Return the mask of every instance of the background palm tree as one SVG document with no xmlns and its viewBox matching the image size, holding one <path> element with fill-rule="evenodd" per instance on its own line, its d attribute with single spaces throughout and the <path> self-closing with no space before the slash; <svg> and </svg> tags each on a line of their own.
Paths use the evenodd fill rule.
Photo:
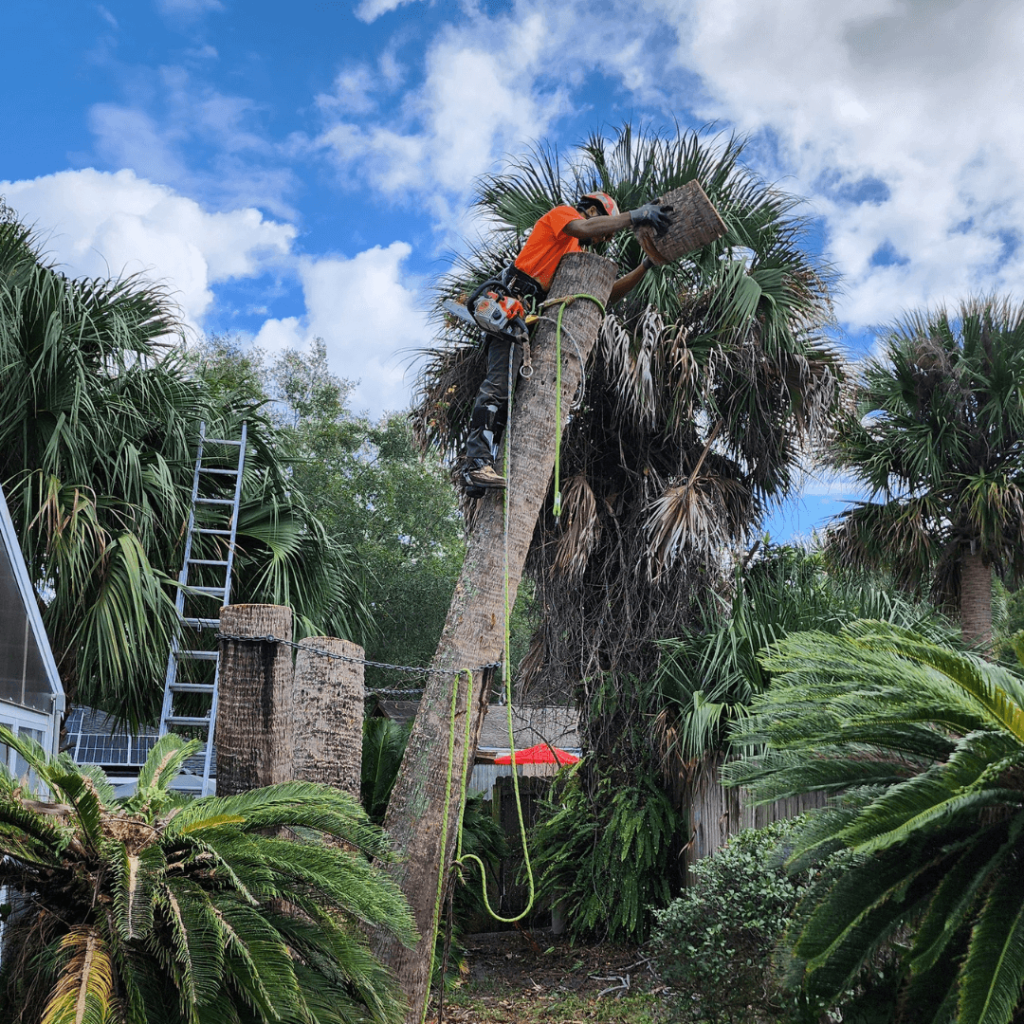
<svg viewBox="0 0 1024 1024">
<path fill-rule="evenodd" d="M 842 362 L 824 332 L 831 320 L 827 268 L 801 247 L 804 223 L 794 212 L 799 200 L 763 183 L 739 164 L 742 143 L 689 132 L 666 138 L 626 125 L 609 140 L 596 135 L 566 159 L 545 150 L 480 184 L 478 207 L 491 223 L 487 244 L 460 263 L 439 288 L 439 298 L 455 297 L 511 261 L 536 218 L 554 206 L 595 188 L 608 192 L 627 210 L 696 177 L 730 228 L 726 237 L 648 276 L 607 317 L 562 443 L 563 516 L 542 513 L 529 560 L 541 616 L 531 651 L 523 661 L 520 689 L 526 699 L 567 698 L 576 684 L 609 672 L 625 688 L 628 676 L 645 677 L 658 662 L 657 638 L 679 634 L 693 616 L 691 598 L 717 577 L 723 548 L 742 541 L 770 504 L 784 496 L 800 467 L 802 446 L 822 434 L 836 405 Z M 484 369 L 473 333 L 439 316 L 440 338 L 422 373 L 416 423 L 424 443 L 438 445 L 453 463 L 464 445 L 471 404 Z M 634 236 L 626 232 L 596 249 L 631 269 L 642 255 Z M 590 743 L 601 750 L 623 733 L 622 722 L 591 720 Z"/>
<path fill-rule="evenodd" d="M 71 280 L 44 261 L 30 231 L 11 218 L 0 223 L 0 475 L 29 570 L 39 589 L 44 620 L 69 699 L 99 707 L 133 724 L 153 718 L 158 711 L 170 637 L 178 625 L 170 585 L 179 572 L 200 421 L 206 420 L 209 436 L 237 437 L 242 419 L 248 421 L 250 442 L 239 523 L 235 592 L 246 600 L 292 604 L 302 629 L 346 636 L 357 628 L 362 609 L 343 546 L 333 544 L 287 479 L 288 451 L 260 406 L 263 400 L 232 381 L 202 372 L 180 347 L 182 329 L 173 304 L 161 290 L 138 280 Z"/>
<path fill-rule="evenodd" d="M 795 869 L 845 850 L 844 868 L 812 889 L 790 933 L 793 956 L 791 977 L 831 1005 L 858 982 L 862 968 L 885 946 L 898 958 L 902 979 L 896 1014 L 899 1020 L 970 1024 L 1005 1024 L 1015 1018 L 1024 985 L 1024 890 L 1019 881 L 1024 848 L 1024 675 L 890 625 L 866 621 L 850 625 L 837 637 L 818 632 L 794 634 L 774 646 L 762 661 L 776 679 L 733 732 L 734 741 L 765 752 L 723 769 L 732 782 L 750 787 L 761 802 L 808 792 L 827 793 L 834 799 L 797 837 L 790 863 Z M 1024 642 L 1017 651 L 1024 665 Z"/>
<path fill-rule="evenodd" d="M 214 1024 L 300 1020 L 316 1024 L 401 1020 L 402 1008 L 389 975 L 368 952 L 363 927 L 386 927 L 407 943 L 415 938 L 410 915 L 400 893 L 369 858 L 388 858 L 386 838 L 349 795 L 326 786 L 293 782 L 235 796 L 192 801 L 167 789 L 185 759 L 199 746 L 169 735 L 158 741 L 140 775 L 136 794 L 117 800 L 101 771 L 77 767 L 66 755 L 49 761 L 39 746 L 0 727 L 0 742 L 13 747 L 52 795 L 52 802 L 32 797 L 25 782 L 0 769 L 0 885 L 8 887 L 0 968 L 0 1022 L 55 1024 L 68 1021 L 122 1024 Z"/>
<path fill-rule="evenodd" d="M 909 314 L 886 332 L 879 355 L 868 360 L 856 378 L 854 407 L 842 422 L 833 447 L 834 460 L 870 490 L 870 500 L 857 503 L 830 528 L 827 539 L 839 562 L 890 568 L 902 586 L 919 593 L 929 589 L 933 600 L 959 609 L 964 638 L 988 646 L 992 633 L 992 570 L 1020 575 L 1024 564 L 1024 307 L 996 297 L 963 301 L 952 313 L 944 309 Z"/>
<path fill-rule="evenodd" d="M 700 601 L 700 620 L 682 636 L 659 641 L 663 658 L 654 676 L 663 754 L 681 775 L 709 755 L 725 753 L 729 725 L 748 714 L 755 697 L 767 691 L 773 678 L 760 659 L 765 650 L 791 633 L 813 630 L 833 634 L 861 617 L 893 623 L 943 641 L 949 639 L 947 624 L 930 605 L 913 602 L 898 592 L 887 578 L 828 564 L 821 553 L 793 547 L 767 545 L 735 572 L 730 593 L 711 592 Z"/>
</svg>

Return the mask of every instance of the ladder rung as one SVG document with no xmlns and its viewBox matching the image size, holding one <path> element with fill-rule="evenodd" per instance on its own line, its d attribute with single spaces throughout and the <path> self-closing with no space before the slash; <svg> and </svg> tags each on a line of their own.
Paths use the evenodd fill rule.
<svg viewBox="0 0 1024 1024">
<path fill-rule="evenodd" d="M 202 775 L 180 774 L 170 783 L 170 788 L 178 792 L 193 793 L 201 793 L 204 787 L 204 779 Z"/>
<path fill-rule="evenodd" d="M 168 716 L 166 720 L 166 726 L 210 727 L 210 717 Z"/>
<path fill-rule="evenodd" d="M 195 592 L 208 595 L 209 596 L 218 596 L 225 597 L 225 587 L 189 586 L 189 590 Z"/>
<path fill-rule="evenodd" d="M 231 530 L 210 528 L 198 528 L 194 532 L 201 534 L 210 535 L 231 536 Z"/>
<path fill-rule="evenodd" d="M 238 476 L 238 470 L 216 468 L 200 467 L 200 473 L 223 475 L 231 475 Z"/>
<path fill-rule="evenodd" d="M 194 565 L 204 565 L 223 566 L 227 566 L 228 562 L 225 560 L 216 560 L 198 559 L 190 558 L 187 563 Z"/>
<path fill-rule="evenodd" d="M 174 655 L 180 660 L 207 661 L 215 661 L 218 657 L 218 651 L 196 650 L 177 650 Z"/>
<path fill-rule="evenodd" d="M 197 497 L 195 500 L 197 504 L 209 504 L 234 505 L 234 499 L 200 498 Z"/>
<path fill-rule="evenodd" d="M 196 629 L 215 628 L 219 627 L 219 619 L 191 617 L 182 617 L 181 622 L 186 625 Z"/>
<path fill-rule="evenodd" d="M 201 693 L 208 694 L 214 694 L 214 684 L 180 683 L 175 682 L 170 685 L 170 689 L 175 692 Z"/>
<path fill-rule="evenodd" d="M 217 444 L 234 446 L 239 447 L 243 443 L 239 440 L 217 439 L 206 438 L 204 441 L 205 444 Z"/>
</svg>

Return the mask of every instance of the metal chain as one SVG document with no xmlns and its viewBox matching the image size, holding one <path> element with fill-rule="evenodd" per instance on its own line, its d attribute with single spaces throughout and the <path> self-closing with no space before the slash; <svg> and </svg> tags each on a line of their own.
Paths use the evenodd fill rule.
<svg viewBox="0 0 1024 1024">
<path fill-rule="evenodd" d="M 260 636 L 230 634 L 218 632 L 217 639 L 254 643 L 258 642 L 275 643 L 333 659 L 365 666 L 423 675 L 435 674 L 459 675 L 468 669 L 441 670 L 429 667 L 400 665 L 380 662 L 339 654 L 309 645 L 276 637 L 271 634 Z M 469 670 L 475 673 L 490 669 L 497 669 L 501 667 L 501 662 L 491 662 Z M 401 689 L 383 689 L 371 691 L 377 693 L 400 693 L 423 692 Z"/>
</svg>

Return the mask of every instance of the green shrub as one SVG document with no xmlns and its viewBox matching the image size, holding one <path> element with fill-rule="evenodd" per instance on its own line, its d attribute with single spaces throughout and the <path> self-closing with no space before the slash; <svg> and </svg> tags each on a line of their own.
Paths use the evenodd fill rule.
<svg viewBox="0 0 1024 1024">
<path fill-rule="evenodd" d="M 781 848 L 793 830 L 795 822 L 779 822 L 760 829 L 750 829 L 736 835 L 716 854 L 700 861 L 694 866 L 692 884 L 667 908 L 656 913 L 657 927 L 653 940 L 660 973 L 677 994 L 683 1020 L 733 1021 L 750 1019 L 749 1007 L 758 1007 L 763 1018 L 779 1015 L 788 1001 L 783 994 L 772 963 L 772 954 L 811 878 L 810 872 L 789 876 L 782 864 Z"/>
<path fill-rule="evenodd" d="M 718 853 L 695 864 L 691 885 L 664 910 L 656 912 L 657 927 L 651 940 L 661 978 L 674 990 L 678 1019 L 689 1022 L 758 1022 L 781 1020 L 810 1024 L 843 1020 L 847 1024 L 892 1024 L 899 978 L 897 945 L 882 945 L 852 980 L 835 1007 L 801 989 L 799 972 L 791 970 L 791 939 L 822 892 L 827 892 L 853 863 L 846 853 L 835 854 L 823 863 L 797 872 L 787 871 L 784 862 L 808 819 L 804 816 L 737 833 Z"/>
<path fill-rule="evenodd" d="M 599 775 L 593 788 L 586 786 L 579 765 L 564 771 L 545 810 L 545 817 L 535 831 L 535 866 L 539 879 L 538 892 L 552 902 L 564 902 L 569 933 L 572 940 L 593 937 L 615 941 L 643 941 L 651 931 L 654 909 L 666 906 L 671 898 L 681 817 L 654 780 L 644 775 L 613 780 L 610 775 Z"/>
</svg>

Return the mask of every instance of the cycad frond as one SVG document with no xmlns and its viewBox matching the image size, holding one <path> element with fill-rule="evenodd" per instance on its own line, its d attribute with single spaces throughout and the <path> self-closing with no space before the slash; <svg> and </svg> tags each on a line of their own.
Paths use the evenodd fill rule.
<svg viewBox="0 0 1024 1024">
<path fill-rule="evenodd" d="M 1020 1002 L 1024 981 L 1024 889 L 1013 873 L 1006 873 L 996 882 L 979 914 L 963 969 L 958 1019 L 961 1024 L 1003 1024 L 1011 1019 Z"/>
<path fill-rule="evenodd" d="M 808 911 L 792 935 L 795 956 L 807 961 L 808 982 L 830 997 L 838 994 L 879 946 L 899 935 L 909 982 L 903 997 L 907 1020 L 918 1020 L 911 993 L 918 993 L 929 1014 L 947 1013 L 956 1001 L 958 1021 L 1007 1024 L 1020 1002 L 1024 975 L 1024 903 L 1017 866 L 1024 853 L 1024 745 L 1019 734 L 1021 676 L 894 626 L 862 621 L 833 636 L 796 633 L 779 642 L 761 660 L 778 677 L 735 730 L 741 745 L 768 744 L 768 750 L 722 770 L 731 781 L 752 787 L 759 799 L 844 783 L 831 809 L 818 816 L 797 840 L 793 859 L 802 866 L 819 854 L 845 848 L 855 861 L 830 890 L 812 889 Z M 927 980 L 933 989 L 921 996 Z"/>
<path fill-rule="evenodd" d="M 96 929 L 81 926 L 68 931 L 61 940 L 60 947 L 65 962 L 60 972 L 57 983 L 42 1013 L 40 1024 L 107 1024 L 118 1019 L 113 968 L 109 952 Z"/>
<path fill-rule="evenodd" d="M 0 743 L 9 738 L 36 757 L 39 777 L 66 802 L 54 805 L 31 797 L 6 774 L 0 774 L 0 880 L 22 905 L 5 922 L 0 970 L 0 1019 L 21 1020 L 39 1000 L 46 1000 L 46 1020 L 82 1024 L 201 1024 L 234 1020 L 248 1024 L 286 1020 L 314 1024 L 397 1023 L 403 1011 L 391 978 L 369 951 L 362 926 L 382 928 L 411 945 L 416 934 L 406 903 L 394 883 L 362 852 L 387 857 L 387 842 L 350 796 L 326 787 L 296 782 L 235 797 L 189 801 L 166 791 L 177 765 L 195 746 L 171 735 L 160 739 L 141 775 L 143 785 L 135 796 L 118 801 L 103 782 L 93 780 L 63 758 L 48 762 L 20 740 L 0 730 Z"/>
</svg>

